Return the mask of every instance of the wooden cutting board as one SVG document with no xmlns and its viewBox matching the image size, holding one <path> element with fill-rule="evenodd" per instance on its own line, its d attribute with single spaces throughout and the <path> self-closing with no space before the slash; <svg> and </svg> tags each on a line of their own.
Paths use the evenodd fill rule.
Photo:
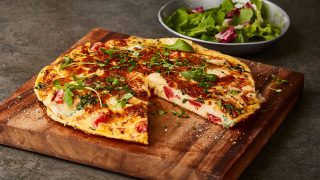
<svg viewBox="0 0 320 180">
<path fill-rule="evenodd" d="M 303 89 L 304 75 L 293 71 L 259 63 L 243 60 L 250 68 L 256 83 L 257 89 L 267 100 L 255 115 L 233 128 L 228 130 L 221 127 L 207 122 L 201 117 L 189 112 L 190 118 L 183 119 L 173 116 L 170 110 L 179 110 L 180 108 L 168 102 L 155 97 L 151 99 L 149 118 L 150 145 L 146 146 L 127 142 L 89 135 L 73 128 L 67 127 L 53 121 L 46 115 L 44 107 L 36 98 L 33 90 L 34 78 L 30 79 L 10 97 L 0 105 L 0 143 L 6 145 L 15 147 L 105 169 L 141 178 L 164 179 L 233 179 L 238 177 L 254 158 L 285 118 L 299 98 Z M 93 29 L 69 49 L 87 42 L 106 41 L 110 39 L 126 38 L 130 36 L 101 29 Z M 282 79 L 287 79 L 289 83 L 278 85 L 272 85 L 272 75 L 276 75 Z M 162 109 L 169 112 L 165 115 L 153 115 L 154 110 Z M 283 89 L 281 93 L 274 92 L 270 87 Z"/>
</svg>

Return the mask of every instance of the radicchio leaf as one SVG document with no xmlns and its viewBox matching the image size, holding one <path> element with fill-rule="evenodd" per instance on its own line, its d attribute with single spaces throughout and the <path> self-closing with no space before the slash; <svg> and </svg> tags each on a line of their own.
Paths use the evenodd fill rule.
<svg viewBox="0 0 320 180">
<path fill-rule="evenodd" d="M 236 36 L 236 32 L 233 26 L 230 27 L 224 31 L 221 32 L 215 35 L 216 39 L 220 42 L 223 43 L 227 43 L 231 42 L 235 39 L 237 35 Z"/>
<path fill-rule="evenodd" d="M 201 6 L 199 7 L 193 8 L 191 11 L 194 13 L 203 13 L 204 12 L 204 8 Z"/>
<path fill-rule="evenodd" d="M 234 8 L 234 9 L 227 13 L 226 17 L 229 18 L 231 18 L 235 15 L 239 15 L 240 13 L 240 9 L 238 8 Z"/>
</svg>

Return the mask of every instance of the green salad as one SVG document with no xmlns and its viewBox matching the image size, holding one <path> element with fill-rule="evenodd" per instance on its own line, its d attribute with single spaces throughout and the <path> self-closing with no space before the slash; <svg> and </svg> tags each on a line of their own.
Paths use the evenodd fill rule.
<svg viewBox="0 0 320 180">
<path fill-rule="evenodd" d="M 281 31 L 280 27 L 275 26 L 271 24 L 265 19 L 263 19 L 262 8 L 263 10 L 263 4 L 261 0 L 224 0 L 219 7 L 211 9 L 205 10 L 201 7 L 197 7 L 192 9 L 186 8 L 180 8 L 176 10 L 169 16 L 164 19 L 165 24 L 177 32 L 187 36 L 209 41 L 227 43 L 243 43 L 270 40 L 280 35 Z"/>
</svg>

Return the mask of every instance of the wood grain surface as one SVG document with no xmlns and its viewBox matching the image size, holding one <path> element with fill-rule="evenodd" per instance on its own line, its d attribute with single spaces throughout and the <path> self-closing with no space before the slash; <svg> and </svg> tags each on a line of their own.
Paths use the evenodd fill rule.
<svg viewBox="0 0 320 180">
<path fill-rule="evenodd" d="M 267 99 L 261 109 L 247 120 L 228 130 L 216 125 L 209 123 L 199 116 L 189 112 L 190 118 L 178 118 L 169 113 L 161 116 L 151 113 L 158 109 L 169 110 L 181 110 L 177 106 L 156 97 L 151 98 L 149 117 L 149 142 L 148 146 L 100 137 L 87 134 L 69 127 L 64 126 L 52 120 L 46 115 L 44 106 L 37 100 L 33 90 L 34 78 L 30 79 L 10 97 L 0 105 L 0 143 L 6 145 L 40 153 L 121 173 L 141 178 L 164 179 L 234 179 L 238 177 L 254 158 L 285 118 L 299 98 L 303 88 L 304 75 L 290 70 L 245 60 L 241 60 L 249 66 L 256 82 L 256 89 Z M 101 29 L 94 29 L 81 39 L 69 49 L 87 42 L 106 41 L 110 39 L 127 37 L 129 36 Z M 289 83 L 278 85 L 272 85 L 272 75 L 276 75 L 283 79 L 287 79 Z M 283 92 L 277 93 L 269 88 L 281 88 Z"/>
</svg>

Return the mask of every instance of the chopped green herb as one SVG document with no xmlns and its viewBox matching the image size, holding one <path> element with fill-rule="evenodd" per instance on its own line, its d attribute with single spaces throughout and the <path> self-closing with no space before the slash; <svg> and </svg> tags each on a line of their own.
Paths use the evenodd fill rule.
<svg viewBox="0 0 320 180">
<path fill-rule="evenodd" d="M 171 111 L 173 115 L 178 117 L 181 118 L 187 118 L 191 117 L 187 114 L 186 114 L 185 110 L 181 109 L 180 112 L 175 111 Z"/>
<path fill-rule="evenodd" d="M 108 92 L 109 91 L 113 90 L 113 87 L 111 86 L 105 86 L 105 88 Z"/>
<path fill-rule="evenodd" d="M 121 107 L 125 107 L 125 106 L 127 103 L 129 99 L 133 97 L 133 94 L 129 93 L 127 93 L 123 95 L 123 97 L 119 100 L 117 105 L 119 105 Z"/>
<path fill-rule="evenodd" d="M 134 68 L 134 66 L 132 66 L 128 68 L 128 72 L 132 72 Z"/>
<path fill-rule="evenodd" d="M 115 78 L 114 77 L 112 84 L 113 85 L 115 86 L 120 84 L 120 80 Z"/>
<path fill-rule="evenodd" d="M 44 89 L 45 88 L 45 84 L 41 82 L 39 82 L 35 87 L 35 89 Z"/>
<path fill-rule="evenodd" d="M 167 51 L 163 51 L 165 52 L 163 53 L 165 56 L 169 56 L 171 54 Z"/>
<path fill-rule="evenodd" d="M 181 76 L 188 80 L 193 80 L 199 82 L 198 85 L 199 87 L 204 88 L 204 92 L 206 93 L 210 92 L 208 91 L 208 87 L 209 89 L 217 79 L 217 76 L 214 74 L 207 74 L 205 71 L 204 67 L 199 67 L 197 68 L 193 68 L 190 70 L 181 72 Z"/>
<path fill-rule="evenodd" d="M 90 87 L 84 87 L 85 89 L 93 91 L 97 96 L 100 104 L 101 109 L 103 105 L 102 106 L 102 101 L 100 96 L 98 92 L 94 89 Z"/>
<path fill-rule="evenodd" d="M 65 90 L 63 100 L 68 106 L 72 106 L 73 104 L 73 99 L 72 98 L 74 95 L 70 89 L 69 88 Z"/>
<path fill-rule="evenodd" d="M 218 100 L 217 103 L 219 107 L 222 107 L 222 101 L 220 100 Z"/>
<path fill-rule="evenodd" d="M 211 92 L 207 90 L 209 89 L 203 89 L 203 92 L 207 94 Z"/>
<path fill-rule="evenodd" d="M 131 72 L 136 66 L 137 65 L 137 61 L 133 60 L 135 59 L 131 59 L 127 62 L 131 65 L 128 69 L 128 72 Z"/>
<path fill-rule="evenodd" d="M 125 85 L 124 87 L 123 85 L 123 90 L 127 92 L 128 93 L 134 94 L 134 93 L 131 88 L 127 85 Z"/>
<path fill-rule="evenodd" d="M 166 111 L 162 110 L 158 110 L 157 113 L 159 115 L 163 115 L 167 113 Z"/>
<path fill-rule="evenodd" d="M 81 110 L 88 105 L 94 105 L 98 103 L 98 102 L 97 98 L 89 94 L 88 95 L 80 96 L 80 101 L 77 105 L 76 109 L 79 110 Z"/>
<path fill-rule="evenodd" d="M 111 69 L 120 69 L 122 67 L 117 65 L 110 68 Z"/>
<path fill-rule="evenodd" d="M 223 115 L 223 121 L 227 121 L 228 120 L 226 115 Z"/>
<path fill-rule="evenodd" d="M 207 74 L 204 69 L 205 68 L 192 68 L 191 70 L 187 71 L 185 71 L 181 72 L 181 74 L 184 78 L 189 80 L 191 79 L 198 82 L 215 82 L 217 78 L 218 77 L 214 74 Z"/>
<path fill-rule="evenodd" d="M 125 93 L 127 94 L 123 94 L 125 95 L 121 98 L 123 99 L 127 99 L 127 100 L 133 97 L 134 96 L 130 93 Z"/>
<path fill-rule="evenodd" d="M 135 66 L 137 63 L 138 62 L 133 59 L 129 59 L 131 60 L 128 60 L 128 64 L 129 63 L 133 66 Z"/>
<path fill-rule="evenodd" d="M 164 62 L 162 65 L 163 67 L 169 69 L 169 70 L 173 70 L 174 69 L 174 65 L 167 62 Z"/>
<path fill-rule="evenodd" d="M 205 104 L 204 99 L 199 97 L 198 98 L 197 97 L 195 101 L 199 102 L 200 103 Z"/>
<path fill-rule="evenodd" d="M 121 59 L 120 60 L 117 64 L 122 64 L 126 62 L 126 59 L 123 58 Z"/>
<path fill-rule="evenodd" d="M 226 111 L 227 109 L 228 114 L 229 114 L 233 117 L 237 117 L 240 113 L 241 115 L 241 109 L 234 106 L 234 105 L 226 103 L 223 103 L 222 106 Z"/>
<path fill-rule="evenodd" d="M 278 93 L 281 93 L 282 91 L 282 89 L 275 89 L 270 87 L 268 88 Z"/>
<path fill-rule="evenodd" d="M 231 66 L 230 65 L 229 70 L 239 71 L 237 72 L 246 72 L 248 71 L 244 70 L 243 66 L 242 66 L 239 64 L 235 65 L 237 66 Z"/>
<path fill-rule="evenodd" d="M 104 90 L 105 88 L 105 87 L 100 81 L 96 81 L 92 83 L 94 84 L 93 85 L 94 89 L 99 90 Z"/>
<path fill-rule="evenodd" d="M 134 57 L 138 57 L 140 55 L 139 52 L 135 51 L 132 53 L 133 58 Z"/>
<path fill-rule="evenodd" d="M 56 79 L 56 80 L 53 81 L 54 87 L 56 87 L 58 89 L 62 89 L 63 88 L 60 83 L 60 81 Z"/>
<path fill-rule="evenodd" d="M 189 99 L 183 99 L 183 103 L 186 103 L 188 100 Z"/>
<path fill-rule="evenodd" d="M 108 59 L 106 59 L 104 63 L 105 64 L 107 65 L 110 64 L 110 60 Z"/>
<path fill-rule="evenodd" d="M 115 78 L 113 77 L 108 77 L 107 79 L 106 77 L 106 82 L 111 83 L 113 82 Z"/>
<path fill-rule="evenodd" d="M 59 70 L 62 70 L 72 63 L 74 62 L 72 58 L 65 56 L 63 59 L 62 63 L 59 68 Z"/>
<path fill-rule="evenodd" d="M 99 67 L 103 67 L 107 65 L 106 64 L 97 60 L 96 62 Z"/>
<path fill-rule="evenodd" d="M 201 80 L 198 84 L 199 87 L 206 88 L 206 89 L 211 87 L 210 83 L 202 81 Z"/>
<path fill-rule="evenodd" d="M 237 95 L 242 91 L 236 90 L 230 90 L 228 94 L 233 95 L 233 96 Z"/>
<path fill-rule="evenodd" d="M 151 68 L 155 65 L 159 65 L 157 58 L 154 56 L 152 57 L 151 58 L 149 62 L 146 62 L 146 65 L 149 67 L 147 68 Z"/>
<path fill-rule="evenodd" d="M 190 66 L 191 65 L 189 61 L 186 59 L 180 60 L 182 59 L 177 59 L 174 64 L 176 66 Z"/>
<path fill-rule="evenodd" d="M 290 81 L 284 79 L 280 79 L 278 76 L 272 75 L 274 83 L 276 84 L 280 84 L 287 83 Z"/>
<path fill-rule="evenodd" d="M 84 77 L 80 78 L 78 78 L 74 75 L 72 76 L 74 81 L 76 82 L 78 86 L 86 86 L 84 84 L 85 78 Z M 77 88 L 81 88 L 83 87 L 79 87 Z"/>
<path fill-rule="evenodd" d="M 109 50 L 111 49 L 107 50 L 103 48 L 100 48 L 101 51 L 105 54 L 109 55 L 111 58 L 113 55 L 113 50 Z"/>
</svg>

